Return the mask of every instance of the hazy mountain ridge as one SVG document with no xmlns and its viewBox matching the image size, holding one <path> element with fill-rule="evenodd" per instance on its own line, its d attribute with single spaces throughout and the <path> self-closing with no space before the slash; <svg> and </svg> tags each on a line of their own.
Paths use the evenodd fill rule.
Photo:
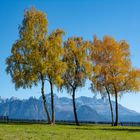
<svg viewBox="0 0 140 140">
<path fill-rule="evenodd" d="M 46 115 L 44 111 L 42 100 L 42 96 L 38 99 L 31 97 L 28 99 L 24 99 L 22 100 L 15 97 L 11 97 L 10 99 L 4 99 L 0 97 L 0 115 L 8 115 L 10 119 L 11 118 L 22 119 L 46 119 Z M 91 98 L 92 97 L 87 97 L 81 96 L 76 99 L 77 111 L 79 120 L 84 121 L 111 121 L 109 104 L 107 99 L 97 99 L 95 96 Z M 59 97 L 55 95 L 55 108 L 56 120 L 74 120 L 72 104 L 72 100 L 69 98 L 63 97 Z M 140 113 L 137 112 L 126 108 L 119 104 L 119 120 L 121 121 L 140 122 Z M 51 114 L 50 107 L 51 106 L 50 94 L 46 95 L 48 107 Z M 113 106 L 115 106 L 115 102 L 113 100 L 112 102 Z"/>
</svg>

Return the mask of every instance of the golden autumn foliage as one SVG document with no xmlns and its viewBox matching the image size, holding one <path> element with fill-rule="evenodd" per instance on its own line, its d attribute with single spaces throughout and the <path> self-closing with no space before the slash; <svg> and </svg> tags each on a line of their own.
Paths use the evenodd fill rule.
<svg viewBox="0 0 140 140">
<path fill-rule="evenodd" d="M 73 102 L 73 106 L 75 119 L 76 124 L 79 125 L 78 119 L 76 111 L 75 98 L 75 90 L 76 92 L 77 88 L 82 87 L 84 86 L 87 76 L 89 76 L 90 72 L 90 71 L 92 68 L 89 61 L 88 50 L 89 43 L 85 41 L 80 37 L 75 37 L 73 38 L 69 38 L 64 44 L 64 48 L 65 52 L 63 56 L 63 60 L 67 65 L 67 69 L 63 76 L 64 83 L 63 86 L 64 87 L 66 88 L 68 92 L 72 93 Z"/>
<path fill-rule="evenodd" d="M 11 55 L 11 56 L 7 58 L 7 73 L 10 73 L 11 76 L 16 88 L 20 88 L 21 87 L 26 88 L 30 87 L 30 89 L 33 85 L 37 85 L 40 80 L 42 83 L 42 95 L 44 102 L 44 107 L 46 104 L 46 102 L 44 94 L 44 80 L 48 80 L 52 85 L 56 85 L 59 87 L 63 82 L 61 76 L 65 71 L 66 67 L 65 63 L 61 61 L 62 57 L 64 51 L 62 47 L 63 42 L 62 38 L 64 34 L 64 30 L 58 29 L 53 32 L 49 35 L 48 34 L 48 21 L 45 14 L 43 12 L 39 11 L 34 8 L 31 8 L 25 12 L 25 15 L 23 21 L 22 26 L 19 27 L 19 31 L 20 37 L 14 44 L 12 48 Z"/>
<path fill-rule="evenodd" d="M 72 91 L 73 86 L 74 88 L 83 87 L 86 79 L 90 74 L 90 72 L 92 69 L 91 65 L 89 61 L 89 57 L 87 51 L 89 45 L 88 42 L 84 41 L 81 37 L 76 37 L 72 38 L 69 38 L 64 44 L 64 48 L 65 52 L 63 57 L 63 61 L 66 62 L 68 69 L 67 68 L 66 72 L 63 77 L 64 81 L 64 87 L 65 85 L 68 90 L 68 91 Z"/>
<path fill-rule="evenodd" d="M 64 31 L 63 31 L 59 29 L 58 29 L 52 33 L 51 34 L 48 38 L 49 46 L 49 48 L 47 54 L 48 58 L 47 56 L 47 63 L 44 65 L 47 67 L 46 74 L 47 80 L 49 81 L 51 92 L 51 100 L 52 116 L 52 124 L 55 124 L 55 119 L 54 102 L 54 97 L 53 88 L 55 84 L 58 88 L 63 84 L 62 74 L 66 71 L 67 66 L 65 62 L 62 61 L 62 57 L 64 53 L 64 49 L 62 47 L 63 42 L 62 38 L 64 34 Z"/>
<path fill-rule="evenodd" d="M 48 67 L 48 70 L 47 68 L 46 73 L 49 81 L 50 80 L 55 84 L 59 86 L 62 85 L 63 82 L 62 75 L 65 71 L 67 67 L 66 63 L 62 61 L 62 57 L 64 53 L 64 49 L 62 48 L 63 42 L 62 38 L 64 34 L 65 34 L 63 30 L 58 29 L 52 33 L 49 37 L 48 39 L 49 43 L 48 57 L 47 60 L 46 67 Z"/>
<path fill-rule="evenodd" d="M 95 86 L 104 86 L 106 85 L 115 86 L 118 93 L 121 92 L 126 92 L 135 90 L 139 90 L 140 86 L 138 86 L 140 81 L 139 82 L 140 74 L 138 69 L 133 68 L 131 63 L 130 58 L 129 45 L 124 41 L 119 42 L 115 41 L 115 39 L 111 37 L 105 36 L 102 42 L 101 40 L 100 40 L 95 37 L 93 44 L 93 45 L 91 48 L 91 59 L 93 63 L 93 75 L 92 80 L 96 83 Z M 132 84 L 133 86 L 130 85 Z M 133 78 L 132 76 L 133 74 Z"/>
<path fill-rule="evenodd" d="M 40 80 L 42 85 L 41 89 L 42 97 L 44 105 L 44 108 L 47 115 L 47 119 L 49 124 L 51 123 L 50 116 L 48 110 L 44 93 L 44 79 L 46 76 L 46 72 L 47 68 L 45 64 L 47 63 L 47 52 L 49 47 L 49 43 L 47 39 L 47 35 L 48 31 L 47 26 L 48 28 L 48 21 L 45 14 L 43 12 L 39 11 L 34 8 L 31 8 L 25 12 L 24 18 L 22 24 L 23 25 L 19 27 L 19 38 L 13 45 L 11 52 L 11 56 L 8 57 L 6 62 L 7 64 L 7 73 L 10 73 L 12 80 L 15 84 L 15 87 L 18 88 L 22 87 L 25 88 L 30 88 L 34 85 L 37 85 Z"/>
<path fill-rule="evenodd" d="M 48 43 L 47 38 L 46 40 L 48 29 L 47 31 L 48 21 L 46 17 L 46 16 L 47 15 L 40 11 L 38 11 L 34 8 L 30 8 L 32 9 L 26 11 L 24 17 L 22 24 L 23 25 L 19 27 L 19 32 L 20 38 L 14 43 L 11 51 L 11 55 L 7 60 L 7 72 L 11 74 L 12 79 L 15 84 L 16 88 L 24 87 L 22 88 L 30 87 L 34 84 L 36 85 L 39 80 L 40 80 L 41 76 L 45 74 L 46 68 L 44 65 L 46 62 L 43 60 L 45 56 L 46 57 L 44 53 L 47 49 L 48 47 Z"/>
<path fill-rule="evenodd" d="M 48 24 L 48 21 L 45 14 L 33 8 L 25 12 L 25 16 L 23 21 L 23 25 L 19 28 L 20 38 L 13 46 L 11 51 L 12 55 L 7 59 L 7 72 L 11 74 L 13 81 L 15 84 L 17 88 L 22 87 L 26 88 L 27 87 L 31 87 L 34 82 L 35 86 L 40 79 L 40 75 L 42 75 L 46 78 L 47 77 L 52 80 L 58 85 L 60 85 L 63 81 L 61 77 L 61 75 L 64 71 L 66 68 L 66 64 L 63 62 L 61 60 L 63 52 L 62 43 L 63 43 L 62 36 L 64 35 L 64 31 L 59 29 L 58 29 L 49 35 L 47 34 L 48 32 L 47 28 Z"/>
<path fill-rule="evenodd" d="M 98 91 L 103 92 L 107 89 L 114 97 L 115 95 L 116 103 L 116 107 L 118 106 L 117 99 L 119 94 L 120 97 L 123 94 L 121 93 L 128 92 L 139 91 L 140 89 L 140 70 L 133 68 L 131 63 L 130 56 L 129 46 L 126 41 L 122 41 L 118 42 L 113 38 L 108 36 L 105 36 L 103 40 L 103 41 L 95 37 L 94 40 L 93 45 L 92 43 L 90 52 L 91 60 L 91 61 L 93 65 L 93 74 L 91 79 L 93 83 L 93 87 Z M 116 113 L 116 117 L 118 114 L 118 110 Z M 117 118 L 116 122 L 117 124 L 118 122 L 118 118 Z"/>
</svg>

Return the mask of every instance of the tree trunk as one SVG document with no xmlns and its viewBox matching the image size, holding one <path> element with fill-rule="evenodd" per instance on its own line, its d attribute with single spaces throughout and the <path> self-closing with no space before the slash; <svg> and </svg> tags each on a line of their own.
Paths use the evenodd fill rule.
<svg viewBox="0 0 140 140">
<path fill-rule="evenodd" d="M 73 108 L 75 120 L 76 125 L 79 125 L 79 123 L 76 110 L 75 97 L 75 89 L 73 89 L 72 100 L 73 98 Z"/>
<path fill-rule="evenodd" d="M 52 123 L 54 126 L 55 122 L 55 114 L 54 103 L 54 99 L 53 86 L 52 82 L 50 81 L 51 95 L 51 102 L 52 116 Z"/>
<path fill-rule="evenodd" d="M 42 87 L 41 90 L 43 102 L 45 111 L 47 115 L 48 124 L 51 124 L 50 116 L 46 103 L 46 98 L 44 94 L 44 81 L 42 77 L 41 79 L 42 83 Z"/>
<path fill-rule="evenodd" d="M 116 114 L 116 118 L 115 125 L 113 126 L 118 126 L 118 94 L 115 88 L 115 104 Z"/>
<path fill-rule="evenodd" d="M 113 109 L 110 97 L 110 94 L 106 86 L 106 90 L 108 95 L 109 105 L 110 103 L 110 109 L 112 121 L 112 126 L 114 126 L 114 120 Z"/>
</svg>

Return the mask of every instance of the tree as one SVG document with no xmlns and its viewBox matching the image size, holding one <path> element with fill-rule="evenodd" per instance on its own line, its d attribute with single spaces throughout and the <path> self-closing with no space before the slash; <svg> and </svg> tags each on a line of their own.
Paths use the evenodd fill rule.
<svg viewBox="0 0 140 140">
<path fill-rule="evenodd" d="M 88 42 L 84 41 L 81 37 L 76 37 L 72 38 L 69 38 L 64 44 L 65 54 L 64 52 L 63 60 L 67 65 L 67 69 L 63 76 L 64 84 L 63 82 L 63 87 L 67 89 L 68 92 L 72 94 L 73 108 L 75 120 L 76 125 L 79 125 L 78 116 L 77 117 L 76 107 L 75 98 L 76 90 L 79 88 L 84 86 L 87 76 L 89 73 L 91 66 L 90 68 L 90 64 L 88 60 L 87 50 Z"/>
<path fill-rule="evenodd" d="M 130 56 L 129 45 L 124 41 L 117 42 L 114 38 L 106 36 L 105 36 L 102 42 L 101 40 L 100 40 L 95 37 L 91 51 L 91 59 L 93 63 L 93 70 L 92 81 L 94 85 L 94 86 L 98 91 L 102 92 L 106 91 L 108 95 L 110 105 L 112 120 L 112 126 L 113 124 L 113 111 L 110 98 L 110 94 L 115 97 L 115 109 L 116 117 L 115 124 L 113 125 L 117 126 L 118 124 L 118 96 L 122 96 L 123 93 L 128 92 L 132 92 L 139 91 L 140 87 L 140 70 L 133 68 L 131 63 Z"/>
<path fill-rule="evenodd" d="M 90 49 L 90 58 L 93 68 L 93 73 L 91 78 L 92 84 L 91 83 L 91 88 L 93 92 L 98 92 L 102 95 L 101 96 L 107 97 L 105 96 L 107 95 L 109 101 L 111 116 L 112 122 L 112 126 L 114 126 L 114 120 L 113 109 L 110 95 L 111 93 L 110 89 L 111 91 L 110 82 L 109 84 L 107 80 L 107 76 L 106 69 L 105 69 L 107 62 L 108 64 L 108 57 L 109 57 L 108 53 L 105 52 L 103 46 L 102 48 L 103 43 L 98 39 L 96 37 L 95 35 L 94 41 L 91 46 Z"/>
<path fill-rule="evenodd" d="M 58 29 L 52 33 L 49 37 L 48 39 L 49 45 L 49 49 L 47 53 L 48 55 L 47 62 L 46 64 L 48 68 L 46 71 L 47 79 L 50 85 L 51 93 L 51 101 L 52 117 L 52 124 L 55 124 L 55 118 L 54 101 L 54 97 L 53 88 L 55 84 L 58 88 L 62 85 L 63 82 L 62 75 L 65 71 L 67 66 L 62 60 L 62 56 L 64 52 L 64 49 L 62 47 L 63 42 L 62 37 L 64 35 L 64 31 L 59 29 Z"/>
<path fill-rule="evenodd" d="M 19 27 L 19 38 L 13 45 L 11 52 L 11 56 L 8 57 L 6 62 L 7 64 L 7 73 L 10 73 L 12 80 L 15 85 L 16 89 L 21 88 L 19 87 L 27 88 L 31 88 L 34 84 L 35 86 L 37 85 L 40 80 L 42 85 L 41 89 L 42 97 L 45 111 L 46 111 L 48 123 L 51 123 L 49 114 L 44 93 L 44 81 L 46 77 L 46 71 L 48 68 L 46 64 L 47 62 L 47 53 L 49 45 L 48 44 L 47 35 L 48 31 L 47 27 L 48 25 L 48 21 L 45 14 L 43 12 L 39 11 L 34 8 L 28 9 L 30 10 L 25 11 L 24 20 L 23 18 L 22 26 Z"/>
</svg>

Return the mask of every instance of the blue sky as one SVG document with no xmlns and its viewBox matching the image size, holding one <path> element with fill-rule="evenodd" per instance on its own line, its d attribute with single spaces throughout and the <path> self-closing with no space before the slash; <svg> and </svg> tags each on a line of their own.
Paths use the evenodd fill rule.
<svg viewBox="0 0 140 140">
<path fill-rule="evenodd" d="M 24 15 L 24 10 L 33 6 L 47 13 L 47 15 L 49 22 L 49 33 L 57 28 L 61 28 L 65 30 L 66 34 L 65 39 L 69 37 L 76 36 L 83 36 L 85 39 L 92 40 L 95 34 L 101 38 L 105 35 L 109 35 L 115 37 L 117 41 L 124 39 L 130 44 L 131 48 L 131 56 L 132 62 L 135 67 L 140 68 L 140 7 L 140 0 L 0 0 L 0 96 L 4 97 L 8 97 L 15 96 L 21 98 L 27 98 L 31 96 L 40 97 L 40 85 L 31 89 L 20 89 L 16 91 L 14 85 L 11 80 L 10 76 L 6 74 L 5 69 L 6 69 L 5 60 L 10 54 L 11 49 L 12 45 L 17 38 L 18 40 L 18 27 L 21 23 Z M 126 93 L 119 101 L 121 104 L 129 108 L 140 112 L 140 93 Z M 94 96 L 88 89 L 90 85 L 88 81 L 85 87 L 77 91 L 77 96 Z M 65 91 L 62 93 L 58 93 L 56 89 L 55 90 L 58 96 L 66 96 L 71 97 Z M 47 94 L 50 90 L 49 86 L 46 82 L 46 92 Z"/>
</svg>

